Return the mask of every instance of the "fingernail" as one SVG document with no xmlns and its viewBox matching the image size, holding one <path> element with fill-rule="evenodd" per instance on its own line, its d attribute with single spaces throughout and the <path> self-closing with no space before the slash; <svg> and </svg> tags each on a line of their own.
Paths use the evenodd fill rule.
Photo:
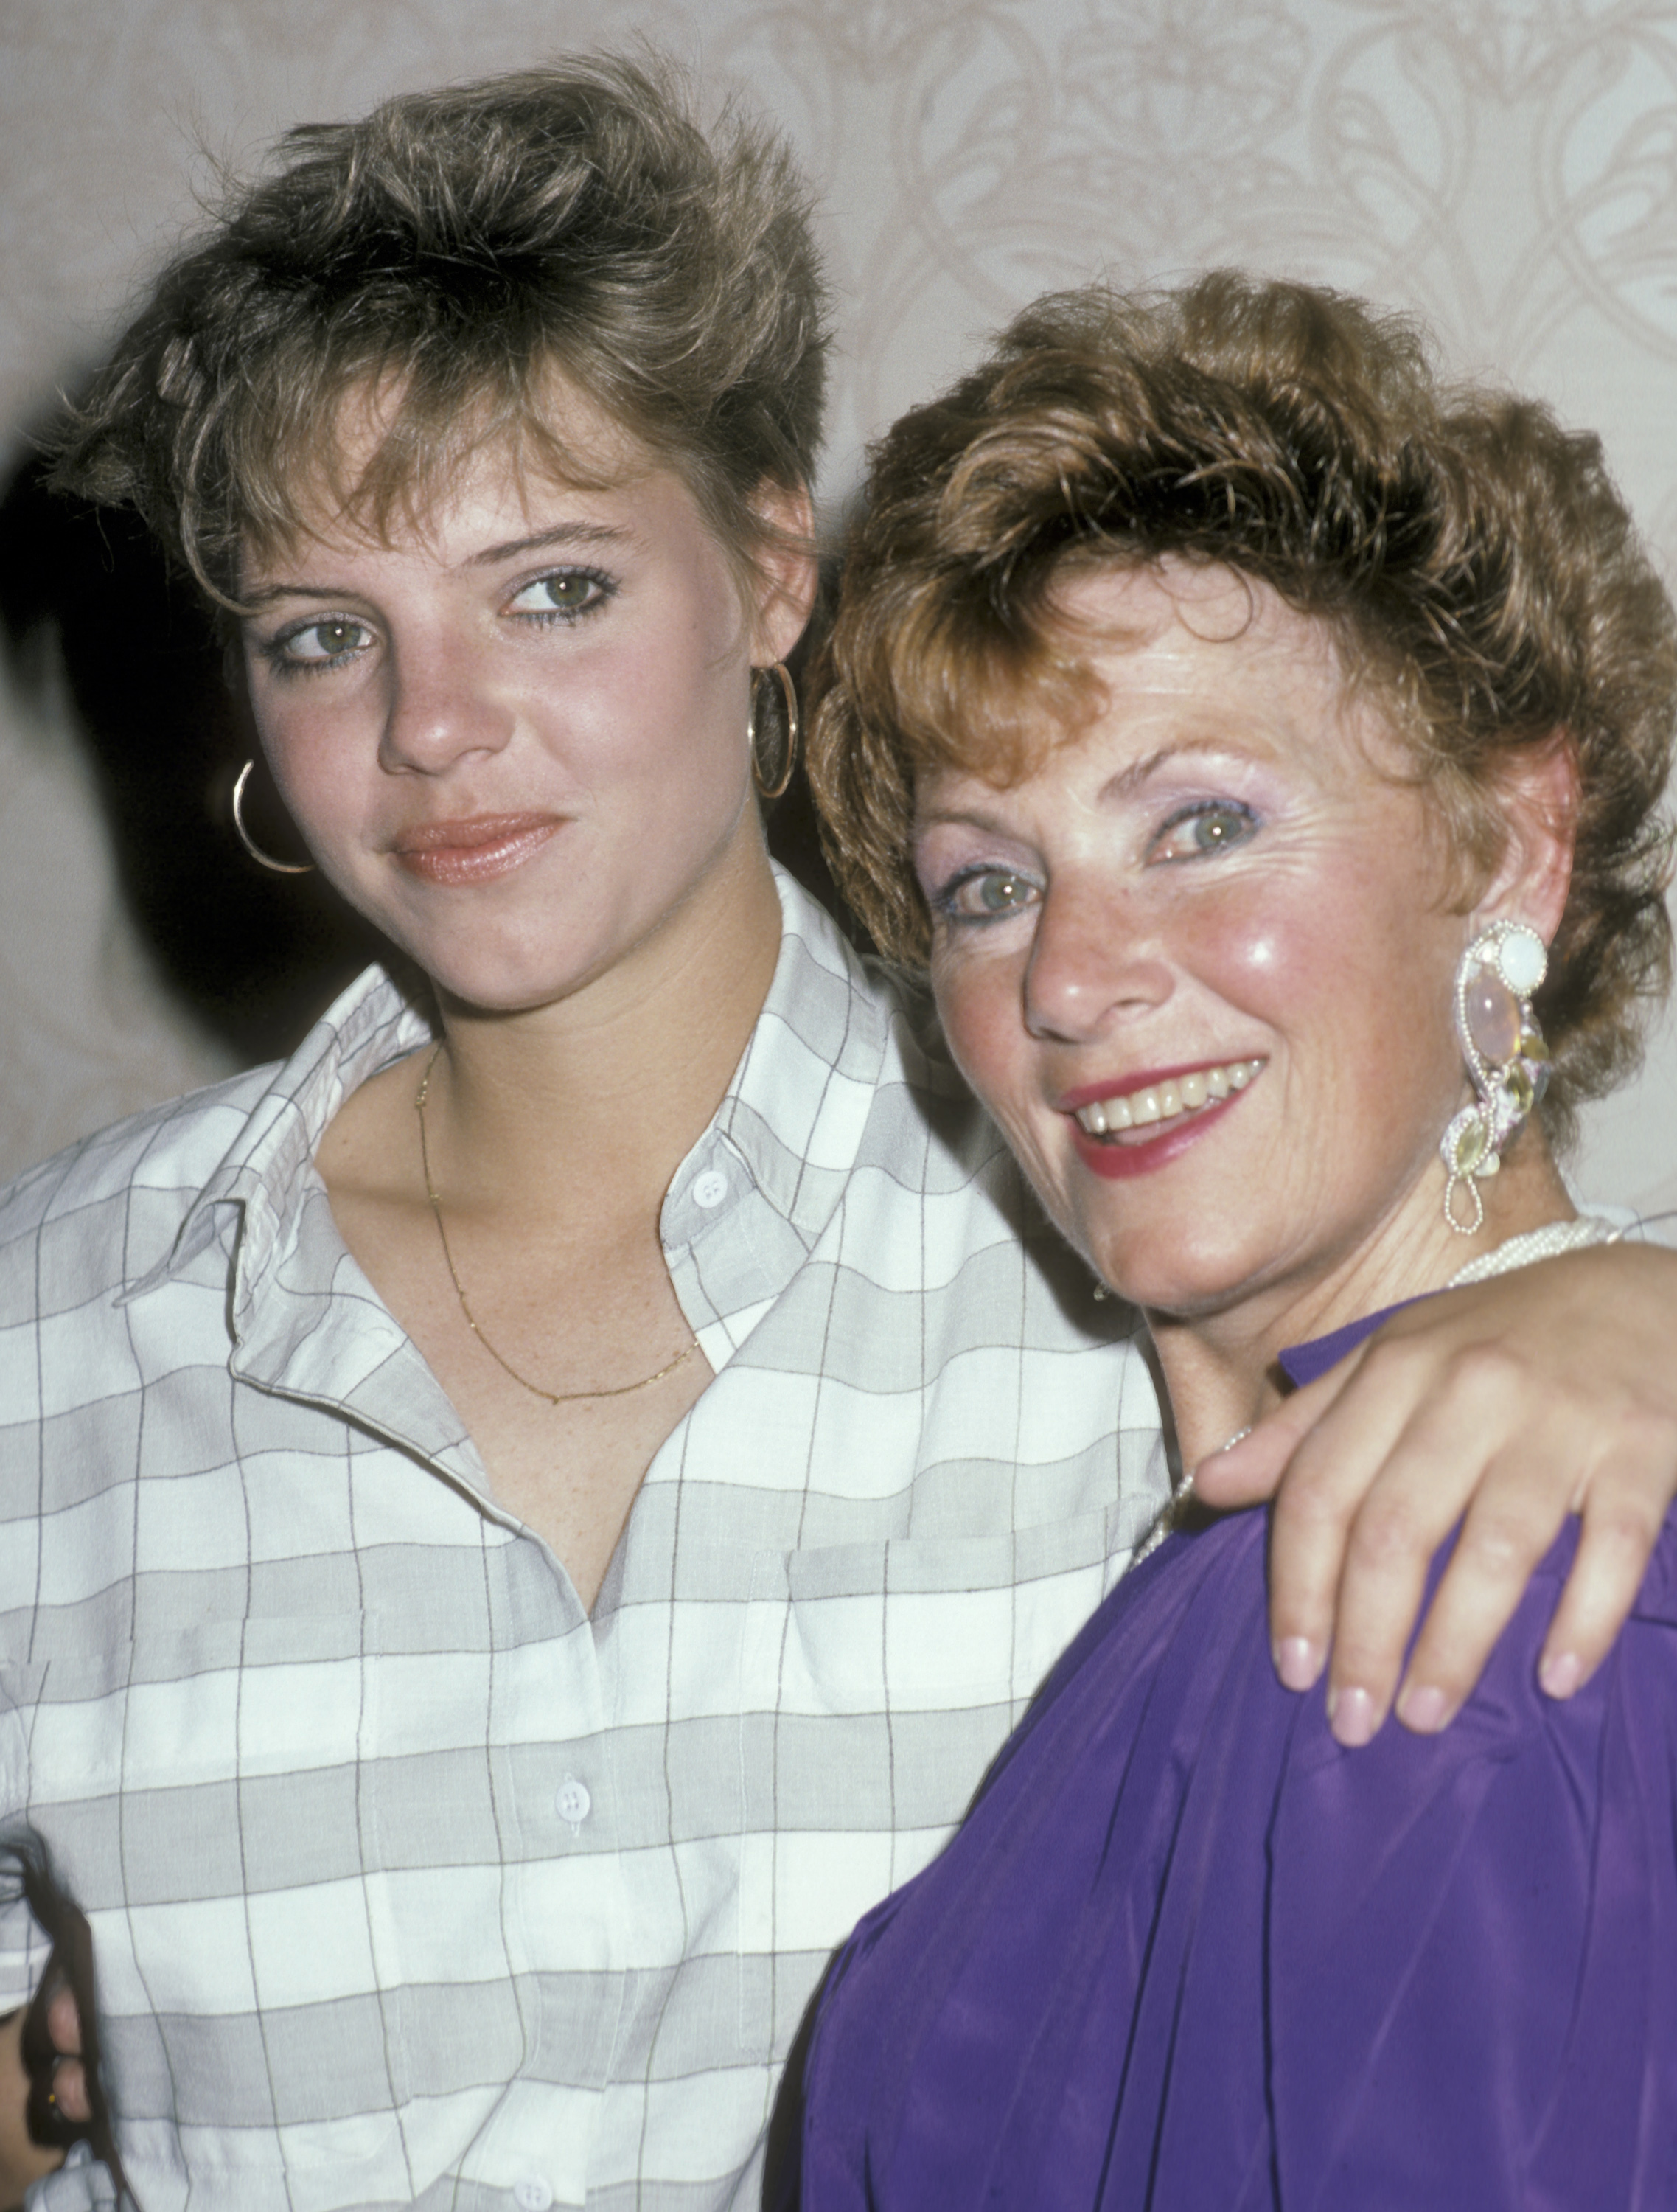
<svg viewBox="0 0 1677 2212">
<path fill-rule="evenodd" d="M 1313 1686 L 1321 1671 L 1322 1654 L 1311 1640 L 1300 1635 L 1281 1638 L 1274 1651 L 1274 1663 L 1277 1675 L 1283 1686 L 1294 1692 L 1303 1692 Z"/>
<path fill-rule="evenodd" d="M 1539 1678 L 1540 1686 L 1546 1695 L 1553 1699 L 1564 1699 L 1572 1695 L 1579 1686 L 1583 1671 L 1581 1662 L 1576 1654 L 1567 1652 L 1544 1657 L 1540 1665 Z"/>
<path fill-rule="evenodd" d="M 1400 1721 L 1413 1732 L 1429 1735 L 1438 1732 L 1445 1724 L 1448 1713 L 1448 1701 L 1444 1692 L 1435 1686 L 1408 1686 L 1401 1694 L 1396 1709 Z"/>
<path fill-rule="evenodd" d="M 1359 1748 L 1371 1741 L 1377 1725 L 1376 1706 L 1370 1695 L 1361 1687 L 1352 1686 L 1330 1692 L 1328 1709 L 1331 1729 L 1337 1741 L 1345 1747 Z"/>
</svg>

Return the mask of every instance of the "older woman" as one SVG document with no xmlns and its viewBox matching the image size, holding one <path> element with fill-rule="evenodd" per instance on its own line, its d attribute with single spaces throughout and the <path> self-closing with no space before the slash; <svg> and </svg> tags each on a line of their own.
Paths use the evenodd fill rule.
<svg viewBox="0 0 1677 2212">
<path fill-rule="evenodd" d="M 1103 1280 L 1143 1310 L 1190 1467 L 1353 1346 L 1381 1314 L 1606 1232 L 1577 1214 L 1553 1163 L 1578 1099 L 1632 1058 L 1636 1015 L 1668 975 L 1666 778 L 1677 686 L 1672 612 L 1591 440 L 1501 391 L 1442 387 L 1413 330 L 1305 288 L 1208 276 L 1176 295 L 1050 299 L 949 397 L 905 417 L 877 453 L 835 641 L 835 688 L 822 709 L 818 781 L 854 891 L 885 943 L 927 954 L 957 1063 L 1010 1138 L 1046 1208 Z M 1446 1736 L 1388 1730 L 1289 1698 L 1267 1661 L 1261 1518 L 1171 1535 L 1075 1643 L 941 1861 L 862 1923 L 829 1987 L 810 2066 L 805 2211 L 936 2203 L 1071 2207 L 1656 2206 L 1677 2173 L 1677 1528 L 1667 1525 L 1630 1631 L 1571 1705 L 1536 1679 L 1569 1538 L 1544 1562 L 1489 1670 Z"/>
<path fill-rule="evenodd" d="M 862 965 L 766 854 L 755 793 L 783 783 L 793 733 L 785 664 L 812 592 L 807 487 L 819 422 L 824 306 L 799 181 L 770 137 L 738 121 L 707 143 L 670 85 L 608 63 L 398 100 L 358 124 L 303 131 L 180 252 L 118 347 L 64 459 L 68 483 L 139 507 L 223 613 L 259 750 L 238 793 L 254 854 L 321 870 L 393 945 L 286 1063 L 124 1124 L 39 1169 L 0 1202 L 0 1814 L 31 1820 L 92 1927 L 116 2138 L 146 2209 L 738 2203 L 750 2191 L 778 2068 L 833 1942 L 945 1839 L 1024 1701 L 1122 1567 L 1166 1492 L 1154 1397 L 1120 1309 L 1098 1305 L 908 998 Z M 1610 1255 L 1601 1274 L 1550 1277 L 1524 1304 L 1526 1356 L 1568 1405 L 1647 1403 L 1624 1319 L 1644 1304 L 1636 1256 Z M 1544 1450 L 1556 1403 L 1547 1387 L 1511 1421 L 1533 1446 L 1522 1540 L 1534 1556 L 1589 1467 Z M 1430 1376 L 1509 1322 L 1496 1291 L 1432 1333 Z M 1595 1572 L 1572 1624 L 1587 1654 L 1613 1632 L 1613 1575 Z M 1376 1692 L 1413 1609 L 1398 1593 L 1365 1644 Z M 1333 1619 L 1339 1536 L 1300 1601 L 1319 1644 Z M 1656 1522 L 1674 1479 L 1668 1418 L 1638 1495 Z M 1456 1619 L 1433 1657 L 1472 1676 L 1484 1622 Z M 1499 1497 L 1506 1427 L 1456 1469 Z M 42 2203 L 82 2203 L 82 2172 L 46 2182 Z"/>
</svg>

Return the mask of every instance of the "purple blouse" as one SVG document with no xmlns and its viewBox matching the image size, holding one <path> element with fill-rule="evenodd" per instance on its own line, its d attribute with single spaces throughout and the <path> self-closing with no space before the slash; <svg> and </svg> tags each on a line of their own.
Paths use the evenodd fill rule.
<svg viewBox="0 0 1677 2212">
<path fill-rule="evenodd" d="M 1449 1729 L 1427 1739 L 1388 1724 L 1368 1748 L 1346 1753 L 1328 1732 L 1322 1698 L 1282 1690 L 1269 1663 L 1261 1513 L 1250 1511 L 1168 1543 L 1123 1582 L 1062 1658 L 943 1856 L 862 1921 L 829 1978 L 807 2069 L 801 2181 L 803 2212 L 1031 2207 L 1031 2212 L 1488 2212 L 1677 2206 L 1677 1519 L 1667 1522 L 1633 1616 L 1610 1659 L 1573 1699 L 1552 1704 L 1536 1687 L 1535 1659 L 1577 1540 L 1571 1526 L 1544 1560 L 1477 1690 Z"/>
</svg>

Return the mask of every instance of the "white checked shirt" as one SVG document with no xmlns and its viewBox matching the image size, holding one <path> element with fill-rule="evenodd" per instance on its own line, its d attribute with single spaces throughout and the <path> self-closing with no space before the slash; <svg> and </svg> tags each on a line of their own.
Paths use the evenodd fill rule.
<svg viewBox="0 0 1677 2212">
<path fill-rule="evenodd" d="M 357 1083 L 426 1041 L 426 1024 L 378 970 L 352 987 L 289 1062 L 125 1123 L 33 1172 L 0 1202 L 0 1816 L 33 1821 L 93 1923 L 119 2144 L 148 2212 L 337 2212 L 337 2207 L 706 2209 L 753 2201 L 776 2074 L 829 1953 L 861 1911 L 933 1856 L 1051 1661 L 1109 1588 L 1166 1492 L 1152 1390 L 1120 1309 L 1097 1303 L 910 1007 L 854 960 L 816 908 L 783 880 L 786 935 L 769 1000 L 726 1101 L 666 1196 L 660 1230 L 677 1294 L 717 1376 L 653 1462 L 591 1620 L 547 1545 L 499 1508 L 453 1406 L 342 1245 L 312 1158 L 330 1118 Z M 105 2201 L 103 2170 L 83 2165 L 48 2180 L 31 2202 L 52 2209 Z M 0 1997 L 17 2002 L 29 1969 L 15 1950 Z"/>
</svg>

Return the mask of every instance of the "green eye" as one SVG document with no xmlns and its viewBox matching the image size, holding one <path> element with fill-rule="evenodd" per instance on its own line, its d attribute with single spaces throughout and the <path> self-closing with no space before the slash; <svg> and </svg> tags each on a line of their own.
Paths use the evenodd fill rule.
<svg viewBox="0 0 1677 2212">
<path fill-rule="evenodd" d="M 997 874 L 980 878 L 975 888 L 978 906 L 987 914 L 1011 911 L 1028 902 L 1029 888 L 1018 877 L 1010 874 Z"/>
<path fill-rule="evenodd" d="M 1030 878 L 1005 869 L 984 869 L 957 878 L 944 893 L 933 899 L 933 904 L 953 921 L 987 921 L 1005 918 L 1033 907 L 1039 896 L 1037 885 Z"/>
<path fill-rule="evenodd" d="M 1248 821 L 1243 812 L 1226 808 L 1209 811 L 1198 817 L 1192 825 L 1193 840 L 1198 849 L 1206 851 L 1219 849 L 1243 836 Z"/>
<path fill-rule="evenodd" d="M 592 579 L 575 574 L 562 574 L 542 579 L 541 590 L 552 606 L 572 612 L 589 602 L 597 588 Z"/>
<path fill-rule="evenodd" d="M 510 603 L 513 613 L 542 621 L 557 617 L 566 620 L 591 611 L 612 593 L 609 580 L 592 570 L 566 568 L 536 578 L 520 588 Z"/>
<path fill-rule="evenodd" d="M 1215 855 L 1244 842 L 1256 827 L 1256 817 L 1249 809 L 1239 803 L 1206 801 L 1186 809 L 1170 819 L 1156 836 L 1150 852 L 1153 860 L 1171 862 Z"/>
<path fill-rule="evenodd" d="M 365 624 L 348 617 L 327 617 L 307 623 L 282 635 L 265 652 L 276 666 L 296 668 L 324 668 L 362 651 L 371 641 L 371 634 Z"/>
</svg>

